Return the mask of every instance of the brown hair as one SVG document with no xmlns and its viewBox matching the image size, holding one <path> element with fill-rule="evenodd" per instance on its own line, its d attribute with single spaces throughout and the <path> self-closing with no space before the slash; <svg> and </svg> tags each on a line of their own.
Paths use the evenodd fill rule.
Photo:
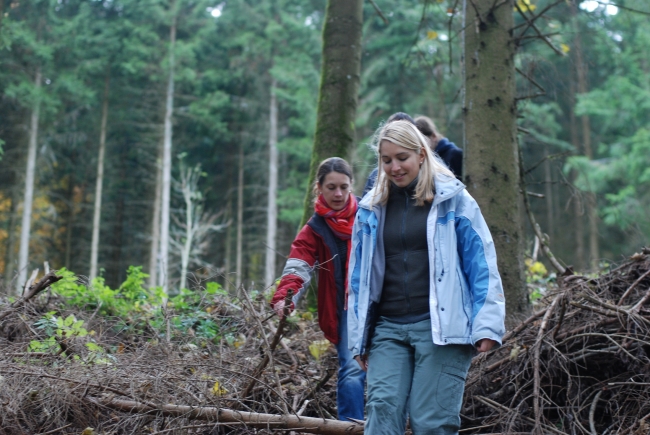
<svg viewBox="0 0 650 435">
<path fill-rule="evenodd" d="M 418 116 L 415 120 L 415 124 L 419 131 L 430 140 L 432 150 L 434 150 L 439 140 L 442 136 L 438 130 L 434 122 L 431 118 L 424 116 Z"/>
<path fill-rule="evenodd" d="M 314 195 L 317 196 L 318 184 L 322 185 L 324 182 L 327 175 L 332 172 L 340 173 L 348 176 L 351 182 L 353 181 L 352 169 L 349 163 L 345 160 L 339 157 L 333 157 L 325 159 L 321 162 L 317 170 L 316 177 L 313 188 Z"/>
</svg>

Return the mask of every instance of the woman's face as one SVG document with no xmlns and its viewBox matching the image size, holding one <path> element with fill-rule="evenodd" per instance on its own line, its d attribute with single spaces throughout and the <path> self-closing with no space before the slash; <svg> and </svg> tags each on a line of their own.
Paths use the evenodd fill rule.
<svg viewBox="0 0 650 435">
<path fill-rule="evenodd" d="M 348 201 L 351 190 L 351 180 L 347 175 L 333 171 L 326 175 L 322 184 L 320 183 L 317 184 L 318 191 L 322 194 L 328 206 L 333 210 L 338 211 L 344 208 Z"/>
<path fill-rule="evenodd" d="M 383 168 L 389 180 L 399 187 L 406 187 L 418 176 L 421 163 L 424 157 L 424 151 L 422 150 L 418 153 L 412 150 L 400 146 L 384 139 L 380 144 L 380 155 L 382 162 Z"/>
</svg>

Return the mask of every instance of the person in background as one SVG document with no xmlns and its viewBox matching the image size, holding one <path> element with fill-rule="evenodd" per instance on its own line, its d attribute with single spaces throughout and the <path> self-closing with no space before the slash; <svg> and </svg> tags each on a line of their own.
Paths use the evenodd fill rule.
<svg viewBox="0 0 650 435">
<path fill-rule="evenodd" d="M 368 375 L 365 434 L 403 435 L 408 414 L 413 434 L 457 434 L 460 426 L 460 412 L 465 381 L 472 357 L 478 352 L 486 352 L 500 344 L 505 331 L 505 302 L 501 280 L 497 268 L 495 247 L 487 225 L 476 202 L 465 189 L 463 185 L 431 150 L 428 141 L 410 121 L 394 121 L 383 126 L 375 136 L 379 160 L 378 179 L 371 191 L 361 200 L 352 235 L 352 250 L 349 261 L 348 338 L 351 352 Z"/>
<path fill-rule="evenodd" d="M 339 366 L 337 386 L 337 398 L 338 418 L 343 421 L 349 418 L 364 420 L 364 395 L 365 373 L 358 365 L 348 348 L 347 324 L 345 310 L 346 294 L 347 263 L 354 218 L 358 207 L 357 198 L 352 192 L 353 175 L 351 167 L 344 159 L 333 157 L 325 160 L 318 167 L 314 189 L 315 199 L 314 207 L 315 212 L 293 241 L 289 257 L 271 303 L 273 309 L 282 317 L 288 290 L 292 290 L 294 295 L 291 309 L 295 309 L 295 304 L 308 287 L 314 270 L 318 267 L 318 317 L 319 325 L 326 338 L 335 345 L 338 353 Z"/>
<path fill-rule="evenodd" d="M 415 118 L 415 124 L 419 131 L 429 140 L 430 148 L 434 150 L 437 155 L 444 161 L 447 166 L 454 174 L 456 178 L 462 181 L 463 150 L 443 136 L 437 129 L 433 120 L 425 116 L 419 116 Z"/>
</svg>

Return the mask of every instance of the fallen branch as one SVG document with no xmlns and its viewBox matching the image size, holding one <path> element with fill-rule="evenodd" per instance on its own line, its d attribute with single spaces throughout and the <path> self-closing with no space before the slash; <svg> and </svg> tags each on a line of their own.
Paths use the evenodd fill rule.
<svg viewBox="0 0 650 435">
<path fill-rule="evenodd" d="M 328 435 L 362 434 L 364 429 L 363 425 L 353 422 L 349 422 L 291 415 L 279 415 L 237 411 L 225 408 L 209 407 L 198 407 L 179 405 L 162 405 L 154 407 L 139 402 L 108 398 L 98 398 L 86 397 L 90 402 L 120 411 L 139 414 L 150 413 L 157 413 L 171 417 L 180 417 L 190 420 L 202 420 L 223 423 L 245 424 L 247 426 L 259 428 L 272 428 L 278 430 L 295 430 L 301 432 Z"/>
<path fill-rule="evenodd" d="M 56 275 L 55 271 L 50 271 L 37 283 L 30 286 L 26 294 L 10 305 L 8 309 L 0 313 L 0 320 L 4 318 L 13 312 L 18 308 L 40 293 L 46 289 L 54 283 L 62 279 L 62 277 Z"/>
<path fill-rule="evenodd" d="M 285 299 L 285 304 L 282 318 L 281 318 L 276 332 L 263 359 L 253 373 L 252 378 L 242 394 L 241 399 L 245 399 L 249 396 L 259 377 L 262 373 L 268 363 L 271 361 L 273 352 L 282 338 L 282 334 L 287 322 L 287 318 L 289 314 L 292 301 L 293 292 L 290 288 Z"/>
</svg>

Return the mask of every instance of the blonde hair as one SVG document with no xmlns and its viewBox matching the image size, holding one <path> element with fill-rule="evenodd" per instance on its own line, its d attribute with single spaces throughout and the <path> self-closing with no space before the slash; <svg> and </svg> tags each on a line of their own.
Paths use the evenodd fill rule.
<svg viewBox="0 0 650 435">
<path fill-rule="evenodd" d="M 413 197 L 416 201 L 416 205 L 421 206 L 426 202 L 432 202 L 435 194 L 435 183 L 433 178 L 437 175 L 442 175 L 454 180 L 454 175 L 431 149 L 425 136 L 411 123 L 407 121 L 395 121 L 384 125 L 375 133 L 373 145 L 378 155 L 378 176 L 375 186 L 375 192 L 372 203 L 386 205 L 390 190 L 390 182 L 384 171 L 380 153 L 381 142 L 387 141 L 404 148 L 413 151 L 419 155 L 423 154 L 424 158 L 419 170 L 418 180 Z"/>
</svg>

